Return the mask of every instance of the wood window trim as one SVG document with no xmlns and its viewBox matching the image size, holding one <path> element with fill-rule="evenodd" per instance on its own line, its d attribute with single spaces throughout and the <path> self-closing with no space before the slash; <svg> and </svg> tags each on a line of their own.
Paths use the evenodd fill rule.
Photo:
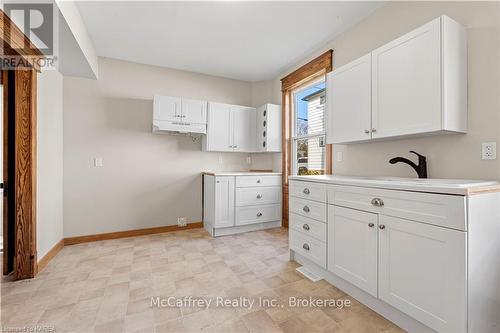
<svg viewBox="0 0 500 333">
<path fill-rule="evenodd" d="M 282 198 L 283 202 L 282 209 L 282 225 L 288 228 L 288 198 L 289 194 L 288 185 L 288 177 L 291 173 L 291 132 L 292 128 L 291 101 L 292 90 L 302 85 L 307 82 L 311 81 L 325 75 L 333 70 L 332 59 L 333 61 L 333 50 L 330 49 L 301 67 L 281 79 L 282 103 Z M 325 170 L 325 174 L 332 174 L 332 144 L 327 144 L 325 148 L 325 157 L 326 161 Z"/>
</svg>

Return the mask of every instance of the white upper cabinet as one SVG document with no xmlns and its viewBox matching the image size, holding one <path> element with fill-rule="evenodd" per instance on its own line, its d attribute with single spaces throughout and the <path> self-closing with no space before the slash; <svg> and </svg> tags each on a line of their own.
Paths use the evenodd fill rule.
<svg viewBox="0 0 500 333">
<path fill-rule="evenodd" d="M 465 29 L 447 16 L 442 16 L 371 52 L 371 78 L 368 79 L 368 56 L 363 57 L 328 74 L 328 88 L 329 98 L 327 138 L 329 143 L 347 143 L 428 134 L 455 132 L 465 133 L 467 129 L 467 50 Z M 371 94 L 367 87 L 367 79 L 371 84 Z M 371 108 L 366 105 L 369 97 L 371 102 Z M 366 126 L 371 117 L 371 128 Z"/>
<path fill-rule="evenodd" d="M 203 137 L 203 150 L 208 151 L 255 152 L 256 118 L 255 108 L 226 104 L 209 102 L 208 111 L 208 124 L 207 135 Z"/>
<path fill-rule="evenodd" d="M 255 127 L 256 125 L 256 113 L 255 108 L 250 107 L 238 106 L 233 106 L 233 145 L 234 151 L 241 152 L 251 152 L 255 151 L 256 133 Z"/>
<path fill-rule="evenodd" d="M 270 104 L 266 104 L 256 109 L 257 115 L 256 150 L 259 152 L 281 152 L 281 107 L 278 105 Z"/>
<path fill-rule="evenodd" d="M 208 124 L 207 135 L 202 138 L 204 150 L 211 151 L 233 151 L 233 118 L 231 105 L 227 104 L 210 102 L 208 106 Z"/>
<path fill-rule="evenodd" d="M 337 69 L 327 76 L 327 112 L 326 116 L 327 136 L 327 143 L 332 143 L 362 141 L 371 138 L 371 53 L 356 60 Z"/>
<path fill-rule="evenodd" d="M 181 98 L 165 96 L 155 96 L 154 101 L 154 120 L 163 121 L 179 121 L 181 114 Z"/>
<path fill-rule="evenodd" d="M 184 122 L 193 123 L 206 123 L 206 119 L 207 102 L 198 100 L 188 99 L 182 98 L 181 105 L 182 114 L 182 118 Z"/>
<path fill-rule="evenodd" d="M 442 128 L 441 119 L 441 20 L 437 19 L 373 51 L 373 74 L 372 89 L 373 93 L 372 106 L 373 138 L 377 138 L 438 131 Z"/>
<path fill-rule="evenodd" d="M 165 132 L 202 133 L 206 133 L 206 114 L 207 102 L 205 101 L 166 96 L 155 96 L 154 99 L 153 126 L 153 132 Z"/>
</svg>

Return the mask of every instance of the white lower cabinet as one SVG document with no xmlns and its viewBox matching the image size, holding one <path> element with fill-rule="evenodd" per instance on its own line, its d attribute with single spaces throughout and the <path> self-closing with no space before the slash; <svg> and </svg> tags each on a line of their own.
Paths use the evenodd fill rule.
<svg viewBox="0 0 500 333">
<path fill-rule="evenodd" d="M 466 232 L 453 230 L 388 216 L 379 215 L 379 233 L 379 298 L 437 331 L 458 332 L 466 332 L 467 324 L 467 286 L 466 282 L 467 270 L 465 257 L 466 251 Z"/>
<path fill-rule="evenodd" d="M 281 187 L 279 182 L 280 176 L 275 174 L 261 174 L 257 176 L 251 173 L 240 173 L 243 175 L 229 176 L 220 176 L 216 174 L 205 174 L 203 178 L 203 221 L 205 229 L 213 236 L 225 235 L 274 227 L 279 227 L 281 223 Z"/>
<path fill-rule="evenodd" d="M 377 214 L 370 213 L 346 208 L 329 205 L 328 212 L 328 269 L 339 276 L 372 295 L 377 298 Z"/>
<path fill-rule="evenodd" d="M 317 272 L 319 266 L 324 278 L 342 288 L 347 288 L 358 299 L 383 315 L 394 312 L 389 318 L 407 330 L 433 330 L 439 332 L 498 332 L 500 311 L 500 288 L 498 284 L 500 256 L 498 241 L 500 236 L 500 192 L 470 195 L 435 194 L 391 189 L 376 189 L 353 184 L 349 186 L 329 182 L 296 180 L 290 179 L 291 194 L 289 211 L 290 221 L 290 245 L 291 257 Z M 305 199 L 305 192 L 312 193 L 312 189 L 321 189 L 326 188 L 326 197 L 320 195 L 314 196 L 318 201 Z M 479 305 L 480 298 L 488 307 Z"/>
<path fill-rule="evenodd" d="M 218 228 L 221 227 L 230 227 L 234 225 L 234 183 L 234 177 L 217 177 L 215 183 L 215 214 L 214 227 Z"/>
</svg>

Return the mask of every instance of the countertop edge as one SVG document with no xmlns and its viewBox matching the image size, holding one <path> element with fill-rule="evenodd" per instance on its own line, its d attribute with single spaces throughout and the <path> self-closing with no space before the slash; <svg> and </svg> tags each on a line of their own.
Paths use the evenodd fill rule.
<svg viewBox="0 0 500 333">
<path fill-rule="evenodd" d="M 438 186 L 433 187 L 429 186 L 426 187 L 422 186 L 414 186 L 406 184 L 393 184 L 389 185 L 373 183 L 372 184 L 366 183 L 362 183 L 354 181 L 337 179 L 321 179 L 309 178 L 306 176 L 290 176 L 288 180 L 305 181 L 338 185 L 360 187 L 369 188 L 373 188 L 414 192 L 451 195 L 470 196 L 483 194 L 500 192 L 500 184 L 459 188 L 452 188 L 444 186 L 436 187 Z"/>
</svg>

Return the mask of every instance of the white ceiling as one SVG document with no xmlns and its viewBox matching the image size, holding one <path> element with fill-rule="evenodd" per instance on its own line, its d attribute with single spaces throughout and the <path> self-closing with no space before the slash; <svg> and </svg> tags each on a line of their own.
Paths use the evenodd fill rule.
<svg viewBox="0 0 500 333">
<path fill-rule="evenodd" d="M 114 58 L 135 62 L 172 68 L 249 81 L 267 80 L 275 77 L 315 49 L 363 19 L 381 6 L 381 2 L 178 2 L 126 2 L 94 1 L 77 3 L 81 14 L 99 56 Z"/>
</svg>

